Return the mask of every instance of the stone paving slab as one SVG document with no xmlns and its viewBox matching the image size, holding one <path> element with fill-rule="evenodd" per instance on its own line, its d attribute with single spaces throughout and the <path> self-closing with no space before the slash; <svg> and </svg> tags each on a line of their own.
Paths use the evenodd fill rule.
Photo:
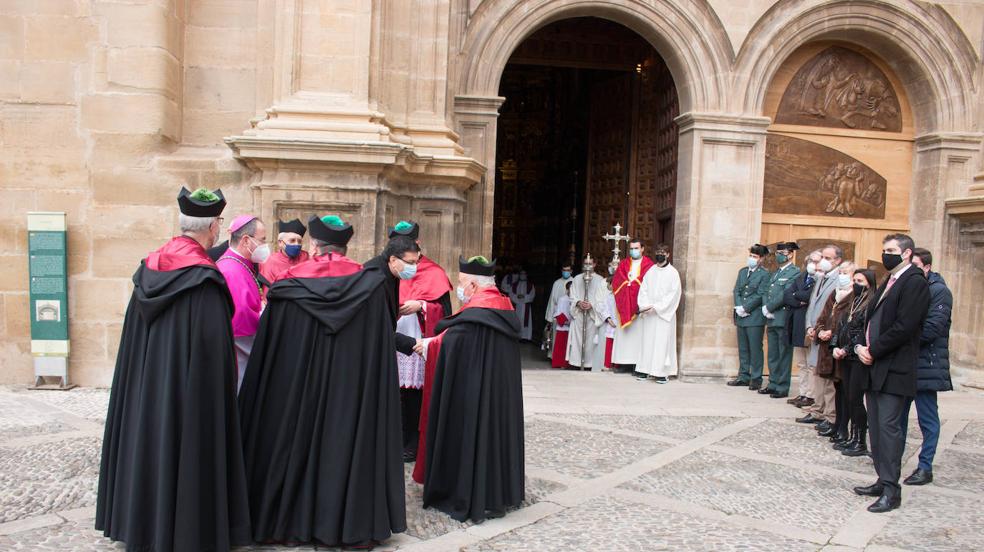
<svg viewBox="0 0 984 552">
<path fill-rule="evenodd" d="M 693 516 L 609 496 L 600 496 L 578 506 L 547 517 L 535 524 L 514 530 L 484 542 L 465 548 L 465 552 L 495 552 L 499 551 L 520 552 L 567 552 L 688 550 L 727 551 L 750 550 L 817 551 L 820 547 L 809 542 L 776 536 L 750 527 L 745 528 Z"/>
<path fill-rule="evenodd" d="M 57 413 L 39 408 L 31 404 L 16 400 L 12 394 L 4 393 L 0 395 L 0 443 L 14 438 L 66 431 L 73 429 L 57 419 Z"/>
<path fill-rule="evenodd" d="M 803 528 L 823 534 L 831 534 L 858 509 L 871 501 L 850 492 L 856 481 L 843 477 L 750 460 L 708 450 L 701 450 L 633 480 L 622 484 L 620 488 L 664 496 L 714 509 L 729 514 L 741 515 L 769 522 Z"/>
<path fill-rule="evenodd" d="M 99 423 L 104 423 L 108 409 L 108 405 L 110 393 L 108 389 L 84 388 L 76 388 L 69 391 L 47 390 L 33 390 L 20 387 L 13 389 L 19 393 L 23 393 L 26 398 L 39 401 L 70 413 L 78 417 Z"/>
<path fill-rule="evenodd" d="M 741 418 L 734 418 L 711 416 L 635 416 L 613 415 L 592 415 L 558 415 L 558 417 L 565 417 L 573 421 L 609 427 L 622 430 L 633 431 L 680 440 L 689 440 L 709 432 L 719 427 L 735 422 Z"/>
<path fill-rule="evenodd" d="M 819 437 L 811 424 L 791 424 L 785 421 L 775 420 L 768 420 L 752 428 L 741 432 L 721 441 L 719 446 L 746 450 L 779 458 L 803 459 L 804 464 L 810 464 L 867 475 L 875 473 L 871 458 L 866 456 L 856 457 L 848 457 L 833 449 L 828 438 Z M 906 446 L 903 463 L 918 450 L 919 441 Z"/>
<path fill-rule="evenodd" d="M 984 451 L 984 422 L 978 421 L 968 423 L 966 427 L 957 435 L 952 444 L 961 446 L 977 448 Z"/>
<path fill-rule="evenodd" d="M 981 512 L 984 508 L 982 501 L 965 498 L 920 491 L 912 493 L 910 500 L 904 501 L 901 509 L 893 512 L 891 521 L 887 525 L 869 544 L 889 546 L 915 551 L 936 552 L 964 552 L 984 550 L 984 523 Z"/>
<path fill-rule="evenodd" d="M 17 448 L 0 446 L 0 506 L 0 522 L 7 522 L 58 511 L 94 505 L 101 449 L 99 438 L 77 438 Z"/>
<path fill-rule="evenodd" d="M 977 493 L 984 493 L 984 456 L 966 452 L 949 449 L 937 455 L 933 464 L 934 485 L 941 487 Z M 984 504 L 982 507 L 981 515 L 984 520 Z M 984 522 L 981 521 L 981 531 L 984 532 Z M 904 472 L 903 477 L 909 475 Z"/>
<path fill-rule="evenodd" d="M 526 422 L 526 465 L 545 469 L 582 479 L 592 479 L 612 472 L 624 466 L 667 449 L 670 445 L 597 430 L 593 430 L 534 418 Z"/>
</svg>

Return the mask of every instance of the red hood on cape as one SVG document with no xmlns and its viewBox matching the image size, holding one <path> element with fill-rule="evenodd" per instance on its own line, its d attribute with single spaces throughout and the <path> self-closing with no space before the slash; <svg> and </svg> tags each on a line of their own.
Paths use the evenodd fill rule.
<svg viewBox="0 0 984 552">
<path fill-rule="evenodd" d="M 645 275 L 656 263 L 644 255 L 641 260 L 640 272 L 635 280 L 629 280 L 629 273 L 632 261 L 630 258 L 623 259 L 620 263 L 613 278 L 612 285 L 613 294 L 615 298 L 616 310 L 618 314 L 620 327 L 624 328 L 630 325 L 637 315 L 638 309 L 637 301 L 642 279 Z"/>
<path fill-rule="evenodd" d="M 334 253 L 329 253 L 324 255 L 316 256 L 288 269 L 279 279 L 334 277 L 347 276 L 358 272 L 362 269 L 362 265 L 342 255 Z"/>
<path fill-rule="evenodd" d="M 215 263 L 210 258 L 201 244 L 187 236 L 178 236 L 173 238 L 157 250 L 149 254 L 145 261 L 145 266 L 152 270 L 164 272 L 178 270 L 192 266 L 203 266 L 216 267 Z"/>
<path fill-rule="evenodd" d="M 514 307 L 509 298 L 505 296 L 495 287 L 481 288 L 469 301 L 462 306 L 461 311 L 472 308 L 485 308 L 498 310 L 513 311 Z"/>
<path fill-rule="evenodd" d="M 400 296 L 399 301 L 401 305 L 409 300 L 435 301 L 453 289 L 445 271 L 436 263 L 421 254 L 417 266 L 417 272 L 411 280 L 400 280 Z"/>
<path fill-rule="evenodd" d="M 289 257 L 282 251 L 278 251 L 270 256 L 266 262 L 260 264 L 259 269 L 260 274 L 271 284 L 283 278 L 285 273 L 291 268 L 309 260 L 309 254 L 305 251 L 301 251 L 297 257 L 293 259 Z"/>
</svg>

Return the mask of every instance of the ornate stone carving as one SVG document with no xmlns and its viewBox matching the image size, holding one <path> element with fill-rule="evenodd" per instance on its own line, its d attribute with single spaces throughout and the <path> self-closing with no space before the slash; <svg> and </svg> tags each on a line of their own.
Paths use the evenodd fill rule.
<svg viewBox="0 0 984 552">
<path fill-rule="evenodd" d="M 809 141 L 771 133 L 767 139 L 763 211 L 773 213 L 825 216 L 840 216 L 883 219 L 885 215 L 887 180 L 865 164 L 839 151 Z"/>
<path fill-rule="evenodd" d="M 846 48 L 834 46 L 822 51 L 800 68 L 785 90 L 775 119 L 775 123 L 894 132 L 902 132 L 901 111 L 897 95 L 885 74 L 865 56 Z"/>
</svg>

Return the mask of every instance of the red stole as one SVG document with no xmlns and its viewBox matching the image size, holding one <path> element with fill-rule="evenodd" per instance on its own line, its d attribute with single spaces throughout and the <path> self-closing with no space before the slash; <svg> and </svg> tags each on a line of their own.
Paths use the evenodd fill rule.
<svg viewBox="0 0 984 552">
<path fill-rule="evenodd" d="M 333 253 L 313 257 L 288 269 L 279 279 L 334 277 L 347 276 L 358 272 L 362 269 L 362 265 L 342 255 Z"/>
<path fill-rule="evenodd" d="M 203 266 L 216 267 L 214 263 L 208 256 L 202 245 L 192 238 L 185 236 L 178 236 L 173 238 L 157 250 L 149 254 L 145 261 L 145 266 L 152 270 L 164 272 L 178 270 L 192 266 Z"/>
<path fill-rule="evenodd" d="M 417 459 L 414 467 L 413 478 L 417 483 L 423 484 L 426 471 L 426 437 L 429 415 L 429 407 L 433 381 L 440 349 L 445 331 L 431 339 L 428 344 L 420 415 L 418 424 L 419 434 Z M 479 290 L 462 308 L 460 312 L 470 308 L 485 308 L 499 310 L 513 311 L 514 307 L 509 299 L 501 294 L 497 288 L 487 287 Z"/>
<path fill-rule="evenodd" d="M 433 302 L 452 290 L 451 284 L 445 272 L 440 266 L 421 254 L 417 266 L 417 272 L 412 279 L 400 281 L 400 295 L 399 300 L 401 307 L 407 300 L 418 300 L 425 301 L 425 310 L 418 313 L 423 337 L 432 337 L 437 324 L 442 317 L 451 313 L 443 313 L 440 305 Z"/>
<path fill-rule="evenodd" d="M 629 272 L 631 268 L 632 260 L 628 258 L 622 260 L 619 265 L 613 278 L 612 285 L 620 327 L 624 328 L 629 326 L 634 320 L 638 313 L 638 306 L 637 299 L 643 277 L 656 264 L 647 257 L 643 256 L 641 260 L 640 272 L 635 279 L 629 281 Z"/>
<path fill-rule="evenodd" d="M 278 251 L 270 256 L 267 261 L 261 264 L 259 268 L 260 274 L 271 284 L 279 280 L 284 278 L 284 274 L 291 268 L 309 260 L 309 254 L 302 250 L 297 257 L 293 259 L 289 257 L 282 251 Z"/>
</svg>

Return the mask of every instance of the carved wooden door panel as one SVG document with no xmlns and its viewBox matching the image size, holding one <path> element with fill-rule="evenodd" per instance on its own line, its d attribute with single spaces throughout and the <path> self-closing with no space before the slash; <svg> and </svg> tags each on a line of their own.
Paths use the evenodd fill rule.
<svg viewBox="0 0 984 552">
<path fill-rule="evenodd" d="M 590 133 L 586 189 L 584 236 L 583 242 L 585 250 L 580 253 L 590 252 L 600 266 L 610 259 L 610 246 L 600 237 L 610 231 L 614 224 L 621 221 L 624 227 L 627 214 L 626 195 L 629 189 L 632 131 L 632 111 L 630 103 L 618 100 L 631 98 L 634 76 L 630 73 L 619 73 L 593 84 L 591 91 Z"/>
<path fill-rule="evenodd" d="M 633 118 L 635 125 L 632 142 L 632 168 L 629 190 L 629 217 L 628 232 L 634 238 L 642 239 L 652 254 L 655 244 L 662 242 L 672 247 L 677 178 L 677 156 L 678 130 L 675 120 L 680 109 L 674 83 L 667 67 L 658 57 L 652 56 L 644 63 L 637 78 L 638 86 Z"/>
</svg>

